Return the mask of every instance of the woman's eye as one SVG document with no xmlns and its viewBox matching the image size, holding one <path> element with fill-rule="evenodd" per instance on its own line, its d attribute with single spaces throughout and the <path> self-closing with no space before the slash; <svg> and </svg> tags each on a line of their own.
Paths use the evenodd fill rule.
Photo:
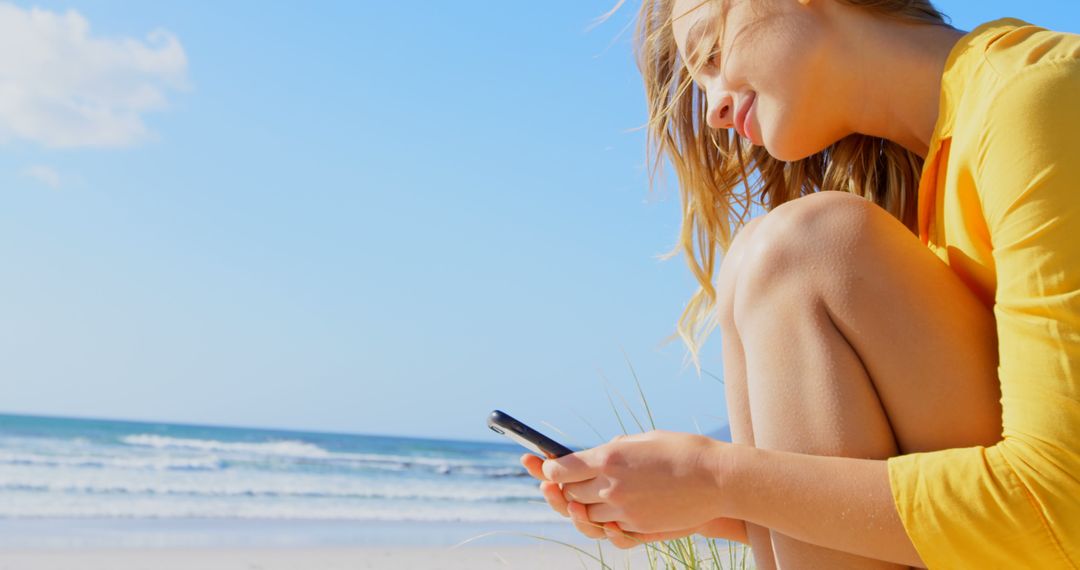
<svg viewBox="0 0 1080 570">
<path fill-rule="evenodd" d="M 716 68 L 716 59 L 719 55 L 719 51 L 713 51 L 708 57 L 705 61 L 705 66 L 711 68 Z"/>
</svg>

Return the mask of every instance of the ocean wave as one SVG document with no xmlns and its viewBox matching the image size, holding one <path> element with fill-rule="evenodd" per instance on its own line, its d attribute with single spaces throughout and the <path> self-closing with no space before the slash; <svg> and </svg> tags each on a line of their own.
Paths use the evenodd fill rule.
<svg viewBox="0 0 1080 570">
<path fill-rule="evenodd" d="M 360 500 L 383 499 L 407 501 L 514 502 L 537 497 L 538 493 L 534 486 L 512 481 L 494 482 L 388 477 L 374 478 L 315 473 L 230 471 L 197 473 L 193 472 L 85 471 L 56 469 L 46 466 L 0 466 L 0 497 L 5 491 L 19 491 L 65 495 L 123 495 L 208 497 L 259 498 L 331 498 L 341 500 Z"/>
<path fill-rule="evenodd" d="M 328 498 L 349 500 L 354 499 L 372 499 L 480 502 L 493 502 L 497 503 L 530 501 L 537 498 L 537 493 L 466 492 L 443 490 L 412 491 L 403 489 L 337 491 L 330 489 L 311 490 L 299 489 L 205 487 L 162 484 L 139 485 L 135 484 L 116 485 L 85 483 L 0 483 L 0 490 L 7 492 L 19 492 L 112 495 L 157 495 L 195 497 L 268 498 Z"/>
<path fill-rule="evenodd" d="M 345 452 L 333 452 L 307 442 L 296 440 L 281 440 L 269 442 L 227 442 L 203 439 L 177 438 L 148 434 L 138 434 L 122 437 L 121 441 L 128 446 L 169 452 L 174 450 L 212 452 L 223 454 L 236 454 L 254 460 L 269 457 L 285 461 L 293 460 L 327 466 L 395 471 L 421 470 L 444 475 L 454 474 L 492 478 L 525 477 L 529 475 L 522 467 L 509 467 L 504 463 L 485 463 L 474 460 L 392 454 Z"/>
<path fill-rule="evenodd" d="M 174 449 L 208 451 L 240 452 L 254 454 L 288 457 L 299 457 L 321 459 L 330 456 L 330 452 L 316 445 L 296 440 L 280 440 L 264 442 L 226 442 L 214 440 L 179 438 L 149 434 L 136 434 L 122 437 L 120 441 L 127 445 L 160 449 Z"/>
<path fill-rule="evenodd" d="M 106 455 L 102 454 L 86 455 L 72 455 L 29 453 L 15 453 L 0 450 L 0 465 L 14 465 L 85 469 L 112 469 L 162 471 L 223 471 L 232 465 L 225 457 L 214 455 L 183 456 L 179 455 Z M 488 478 L 523 478 L 529 475 L 522 467 L 511 467 L 475 465 L 447 465 L 436 462 L 419 464 L 423 471 L 446 475 L 455 474 Z M 379 471 L 402 472 L 414 470 L 419 466 L 414 462 L 384 461 L 372 461 L 352 458 L 339 461 L 321 461 L 317 463 L 329 468 L 354 469 L 365 469 Z"/>
<path fill-rule="evenodd" d="M 28 453 L 12 453 L 0 451 L 0 465 L 13 465 L 79 468 L 112 468 L 142 470 L 215 471 L 223 469 L 226 465 L 222 459 L 214 456 L 196 457 L 144 456 L 139 457 L 123 456 L 51 455 Z"/>
</svg>

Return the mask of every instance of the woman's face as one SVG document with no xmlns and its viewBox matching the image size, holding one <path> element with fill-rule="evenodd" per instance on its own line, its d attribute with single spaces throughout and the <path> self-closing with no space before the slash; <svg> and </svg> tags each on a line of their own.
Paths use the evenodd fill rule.
<svg viewBox="0 0 1080 570">
<path fill-rule="evenodd" d="M 763 146 L 775 158 L 788 161 L 801 159 L 820 151 L 845 136 L 834 73 L 830 67 L 830 35 L 823 8 L 806 0 L 675 0 L 672 9 L 674 37 L 681 57 L 707 99 L 707 124 L 714 128 L 733 128 L 756 145 Z M 719 40 L 711 44 L 707 41 L 710 36 Z"/>
</svg>

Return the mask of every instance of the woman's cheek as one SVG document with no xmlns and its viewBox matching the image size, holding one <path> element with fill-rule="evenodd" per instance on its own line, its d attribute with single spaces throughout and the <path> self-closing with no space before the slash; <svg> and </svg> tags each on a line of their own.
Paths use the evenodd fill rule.
<svg viewBox="0 0 1080 570">
<path fill-rule="evenodd" d="M 773 158 L 784 161 L 793 161 L 805 158 L 815 153 L 814 142 L 801 124 L 800 117 L 796 114 L 787 113 L 785 107 L 766 103 L 761 106 L 757 119 L 760 127 L 759 141 Z"/>
<path fill-rule="evenodd" d="M 780 160 L 790 160 L 786 157 L 790 152 L 790 144 L 782 127 L 783 121 L 778 112 L 777 106 L 768 97 L 759 97 L 756 113 L 757 131 L 754 143 L 765 148 L 771 156 Z"/>
</svg>

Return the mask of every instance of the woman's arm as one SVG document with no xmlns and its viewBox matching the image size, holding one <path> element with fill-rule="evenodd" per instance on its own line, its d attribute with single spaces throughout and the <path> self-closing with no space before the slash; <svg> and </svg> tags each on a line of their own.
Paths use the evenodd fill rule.
<svg viewBox="0 0 1080 570">
<path fill-rule="evenodd" d="M 925 567 L 902 525 L 891 494 L 886 461 L 810 455 L 762 449 L 743 445 L 725 444 L 716 447 L 711 460 L 718 477 L 720 516 L 749 521 L 805 542 L 883 560 L 920 567 Z"/>
</svg>

